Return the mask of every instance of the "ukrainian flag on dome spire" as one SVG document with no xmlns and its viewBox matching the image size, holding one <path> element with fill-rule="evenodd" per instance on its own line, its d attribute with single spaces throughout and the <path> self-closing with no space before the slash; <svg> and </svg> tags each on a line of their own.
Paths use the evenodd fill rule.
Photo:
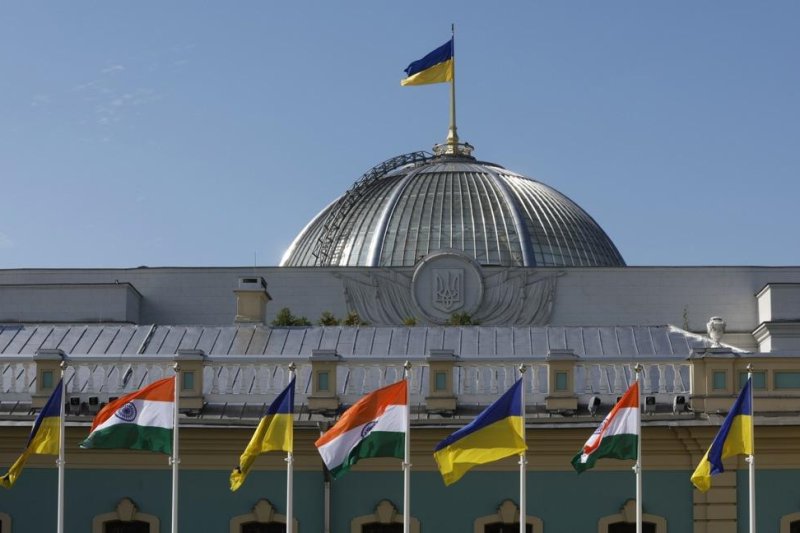
<svg viewBox="0 0 800 533">
<path fill-rule="evenodd" d="M 401 81 L 401 86 L 451 82 L 454 77 L 454 41 L 452 37 L 448 42 L 428 54 L 421 59 L 411 62 L 405 70 L 407 77 Z"/>
</svg>

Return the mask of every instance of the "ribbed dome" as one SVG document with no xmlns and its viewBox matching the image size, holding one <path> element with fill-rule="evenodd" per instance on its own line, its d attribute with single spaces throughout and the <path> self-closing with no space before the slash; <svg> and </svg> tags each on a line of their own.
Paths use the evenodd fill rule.
<svg viewBox="0 0 800 533">
<path fill-rule="evenodd" d="M 346 193 L 319 213 L 298 235 L 284 255 L 280 266 L 412 266 L 429 253 L 447 249 L 462 252 L 482 265 L 523 266 L 624 266 L 624 261 L 613 243 L 599 225 L 579 206 L 553 188 L 492 163 L 478 161 L 467 155 L 432 156 L 418 152 L 389 160 L 366 174 Z"/>
</svg>

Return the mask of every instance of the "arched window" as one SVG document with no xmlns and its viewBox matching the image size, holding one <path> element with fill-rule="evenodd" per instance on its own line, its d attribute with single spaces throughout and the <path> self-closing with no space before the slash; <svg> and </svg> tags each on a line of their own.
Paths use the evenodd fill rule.
<svg viewBox="0 0 800 533">
<path fill-rule="evenodd" d="M 351 533 L 403 533 L 403 517 L 391 501 L 383 499 L 379 502 L 372 514 L 360 516 L 355 518 L 351 521 Z M 420 533 L 420 525 L 418 519 L 411 517 L 409 528 L 411 533 Z"/>
<path fill-rule="evenodd" d="M 277 513 L 274 507 L 269 500 L 261 498 L 257 501 L 250 513 L 234 517 L 229 524 L 229 529 L 230 533 L 285 533 L 286 529 L 286 516 Z M 293 519 L 294 531 L 299 532 L 298 523 L 296 519 Z"/>
<path fill-rule="evenodd" d="M 602 517 L 598 523 L 598 533 L 636 533 L 636 501 L 631 499 L 626 501 L 618 514 Z M 642 513 L 642 529 L 643 533 L 666 533 L 667 529 L 667 523 L 665 518 L 654 515 Z"/>
<path fill-rule="evenodd" d="M 122 498 L 118 504 L 115 511 L 94 517 L 92 524 L 92 533 L 159 533 L 159 519 L 155 516 L 139 512 L 133 501 L 128 498 Z"/>
<path fill-rule="evenodd" d="M 474 533 L 519 533 L 519 508 L 516 503 L 508 499 L 502 502 L 498 507 L 496 513 L 476 519 L 474 526 Z M 543 533 L 543 524 L 540 518 L 533 516 L 526 516 L 526 533 Z"/>
<path fill-rule="evenodd" d="M 780 533 L 800 533 L 800 512 L 797 512 L 786 515 L 781 518 L 780 527 Z"/>
</svg>

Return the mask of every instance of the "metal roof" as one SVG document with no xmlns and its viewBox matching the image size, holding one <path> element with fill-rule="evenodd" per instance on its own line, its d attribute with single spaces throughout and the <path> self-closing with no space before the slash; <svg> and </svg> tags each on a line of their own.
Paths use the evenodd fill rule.
<svg viewBox="0 0 800 533">
<path fill-rule="evenodd" d="M 413 266 L 421 257 L 438 250 L 448 249 L 460 251 L 482 265 L 525 266 L 625 266 L 624 261 L 614 244 L 592 217 L 570 199 L 549 186 L 496 165 L 465 156 L 458 157 L 448 156 L 404 165 L 380 175 L 358 181 L 350 190 L 320 212 L 298 235 L 284 256 L 280 266 Z"/>
<path fill-rule="evenodd" d="M 342 357 L 381 357 L 426 356 L 433 350 L 449 350 L 463 358 L 498 358 L 545 357 L 549 352 L 568 350 L 581 357 L 622 358 L 653 357 L 686 357 L 695 349 L 709 348 L 711 344 L 707 338 L 668 325 L 597 327 L 585 326 L 495 327 L 481 326 L 413 327 L 333 326 L 275 328 L 261 325 L 199 326 L 93 324 L 0 324 L 0 355 L 31 355 L 42 349 L 61 349 L 68 355 L 169 355 L 185 349 L 198 349 L 209 355 L 263 355 L 279 357 L 310 356 L 314 350 L 334 350 Z"/>
</svg>

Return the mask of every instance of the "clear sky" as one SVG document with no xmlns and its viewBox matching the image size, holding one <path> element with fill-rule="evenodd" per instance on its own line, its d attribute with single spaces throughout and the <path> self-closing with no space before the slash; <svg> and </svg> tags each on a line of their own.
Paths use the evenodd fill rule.
<svg viewBox="0 0 800 533">
<path fill-rule="evenodd" d="M 0 268 L 277 265 L 285 248 L 309 219 L 373 166 L 395 155 L 429 148 L 445 139 L 448 121 L 448 85 L 400 87 L 404 67 L 449 39 L 451 21 L 456 24 L 458 130 L 462 139 L 476 147 L 476 156 L 549 184 L 576 201 L 605 229 L 630 265 L 800 265 L 800 30 L 800 3 L 795 0 L 747 1 L 422 1 L 59 2 L 3 2 L 0 15 Z"/>
</svg>

